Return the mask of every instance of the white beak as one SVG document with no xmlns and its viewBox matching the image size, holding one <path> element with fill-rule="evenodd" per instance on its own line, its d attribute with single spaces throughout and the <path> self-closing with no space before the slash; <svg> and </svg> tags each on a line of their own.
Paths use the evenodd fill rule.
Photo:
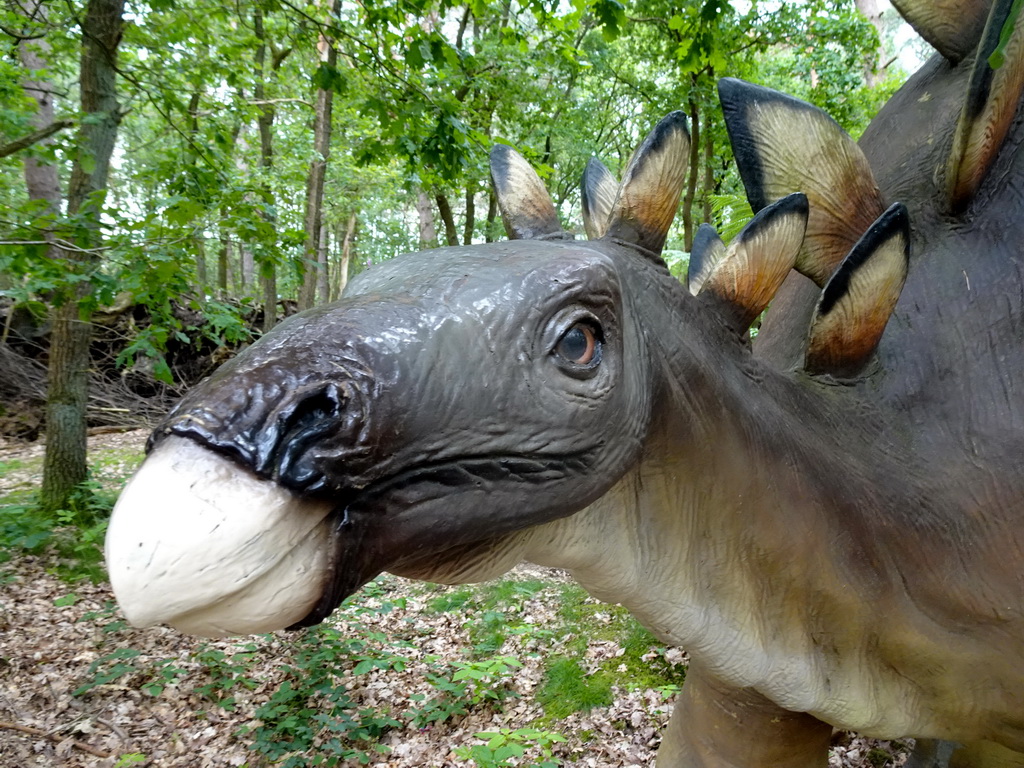
<svg viewBox="0 0 1024 768">
<path fill-rule="evenodd" d="M 331 579 L 329 504 L 299 497 L 271 481 L 262 480 L 231 461 L 185 438 L 168 437 L 154 450 L 124 490 L 114 510 L 106 537 L 106 557 L 111 583 L 123 613 L 136 626 L 167 624 L 183 632 L 210 637 L 265 632 L 289 626 L 307 616 Z"/>
</svg>

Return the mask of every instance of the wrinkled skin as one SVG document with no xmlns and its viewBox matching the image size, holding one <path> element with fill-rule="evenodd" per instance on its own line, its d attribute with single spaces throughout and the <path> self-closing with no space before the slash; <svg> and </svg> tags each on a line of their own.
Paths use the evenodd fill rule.
<svg viewBox="0 0 1024 768">
<path fill-rule="evenodd" d="M 1018 188 L 1024 169 L 1020 151 L 1020 124 L 1010 134 L 989 179 L 964 214 L 953 217 L 943 204 L 941 169 L 953 135 L 957 104 L 967 88 L 970 67 L 953 68 L 937 55 L 888 103 L 860 140 L 885 199 L 905 201 L 914 226 L 910 275 L 878 351 L 877 362 L 856 389 L 884 412 L 887 434 L 903 442 L 916 460 L 908 466 L 892 461 L 893 471 L 919 473 L 916 484 L 936 489 L 908 506 L 883 507 L 887 525 L 900 540 L 897 570 L 907 596 L 934 627 L 947 627 L 951 653 L 975 656 L 978 671 L 999 659 L 998 673 L 960 681 L 943 695 L 972 702 L 981 690 L 1005 703 L 988 714 L 989 725 L 968 734 L 949 727 L 921 735 L 940 736 L 968 743 L 938 746 L 919 745 L 918 765 L 1023 765 L 1024 759 L 988 742 L 974 743 L 980 736 L 1021 751 L 1021 702 L 1008 692 L 1019 685 L 1022 621 L 1020 566 L 1023 549 L 1019 500 L 1024 492 L 1024 418 L 1019 395 L 1024 382 L 1024 357 L 1016 353 L 1024 333 L 1024 300 L 1020 292 L 1024 263 Z M 780 293 L 757 341 L 754 353 L 774 366 L 787 367 L 798 362 L 801 328 L 805 327 L 818 294 L 809 280 L 794 273 Z M 947 670 L 939 663 L 927 677 L 938 683 Z"/>
<path fill-rule="evenodd" d="M 915 77 L 877 119 L 862 141 L 885 198 L 905 200 L 914 223 L 912 272 L 868 374 L 844 384 L 796 370 L 816 288 L 794 274 L 770 312 L 754 353 L 713 295 L 692 296 L 655 261 L 615 241 L 520 241 L 401 257 L 360 277 L 342 302 L 295 317 L 191 393 L 153 437 L 153 472 L 143 468 L 111 524 L 112 582 L 129 619 L 215 634 L 318 622 L 352 591 L 382 571 L 457 583 L 496 576 L 522 560 L 568 568 L 594 596 L 621 602 L 664 641 L 684 646 L 695 660 L 658 757 L 658 766 L 823 766 L 833 726 L 881 737 L 922 737 L 921 765 L 934 747 L 950 765 L 1024 765 L 1024 619 L 1019 502 L 1024 490 L 1022 409 L 1024 312 L 1017 152 L 964 218 L 952 222 L 935 201 L 931 169 L 951 132 L 948 101 L 961 76 L 939 63 Z M 235 557 L 231 579 L 196 581 L 191 563 L 164 545 L 177 509 L 195 498 L 214 508 L 226 475 L 241 475 L 244 499 L 264 493 L 308 523 L 282 547 L 279 520 L 206 553 L 210 570 Z M 253 565 L 280 550 L 326 552 L 289 593 Z M 578 364 L 580 324 L 601 344 L 600 356 Z M 197 540 L 216 539 L 230 523 L 202 516 Z M 150 498 L 147 523 L 124 522 Z M 254 621 L 246 618 L 254 601 L 268 607 Z"/>
</svg>

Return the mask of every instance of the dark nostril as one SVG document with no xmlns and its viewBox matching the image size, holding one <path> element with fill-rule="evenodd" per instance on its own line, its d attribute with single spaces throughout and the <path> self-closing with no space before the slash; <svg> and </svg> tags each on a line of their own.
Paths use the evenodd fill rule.
<svg viewBox="0 0 1024 768">
<path fill-rule="evenodd" d="M 157 430 L 154 443 L 170 433 L 189 438 L 235 461 L 263 478 L 275 481 L 299 493 L 334 493 L 344 485 L 351 462 L 358 463 L 367 447 L 361 436 L 367 422 L 364 392 L 368 382 L 334 372 L 335 380 L 315 372 L 298 374 L 293 360 L 291 365 L 264 366 L 246 376 L 236 377 L 228 381 L 212 379 L 194 390 Z"/>
<path fill-rule="evenodd" d="M 280 412 L 277 419 L 278 429 L 274 430 L 277 443 L 272 453 L 276 458 L 276 479 L 297 490 L 309 491 L 317 489 L 322 483 L 322 469 L 312 465 L 310 448 L 342 429 L 345 399 L 335 386 L 331 385 L 294 400 L 292 404 Z"/>
</svg>

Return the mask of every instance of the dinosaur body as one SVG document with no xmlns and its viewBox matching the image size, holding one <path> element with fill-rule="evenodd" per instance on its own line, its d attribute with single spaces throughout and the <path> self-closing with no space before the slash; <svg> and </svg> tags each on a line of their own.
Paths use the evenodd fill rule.
<svg viewBox="0 0 1024 768">
<path fill-rule="evenodd" d="M 107 540 L 112 582 L 129 619 L 216 635 L 315 623 L 380 571 L 451 583 L 493 578 L 522 560 L 567 568 L 595 596 L 625 604 L 657 637 L 688 649 L 693 663 L 658 757 L 658 768 L 709 766 L 823 766 L 833 726 L 875 736 L 919 738 L 916 766 L 1024 766 L 1024 529 L 1020 504 L 1024 487 L 1024 234 L 1018 124 L 1020 24 L 1003 3 L 970 5 L 964 27 L 982 35 L 973 59 L 941 14 L 929 37 L 943 52 L 894 97 L 856 145 L 820 110 L 756 86 L 725 80 L 719 88 L 740 170 L 757 217 L 728 247 L 704 228 L 695 242 L 688 288 L 670 276 L 659 257 L 683 184 L 689 141 L 682 115 L 669 115 L 648 138 L 617 183 L 599 163 L 588 166 L 583 202 L 589 242 L 566 236 L 535 173 L 506 147 L 495 150 L 491 167 L 510 242 L 406 255 L 361 275 L 340 302 L 292 318 L 190 393 L 154 434 L 151 456 L 118 503 Z M 1010 24 L 1007 68 L 985 69 L 1005 24 Z M 752 349 L 747 330 L 771 301 L 772 306 Z"/>
</svg>

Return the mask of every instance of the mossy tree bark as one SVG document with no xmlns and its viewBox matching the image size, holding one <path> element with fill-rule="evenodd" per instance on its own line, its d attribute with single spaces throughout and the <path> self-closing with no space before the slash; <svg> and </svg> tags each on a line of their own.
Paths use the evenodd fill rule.
<svg viewBox="0 0 1024 768">
<path fill-rule="evenodd" d="M 435 193 L 435 199 L 445 230 L 445 237 L 446 245 L 451 246 L 457 246 L 460 244 L 458 231 L 455 225 L 453 212 L 447 196 L 442 192 L 439 191 Z"/>
<path fill-rule="evenodd" d="M 69 272 L 87 273 L 95 266 L 97 249 L 101 242 L 100 216 L 110 163 L 121 115 L 116 95 L 116 54 L 122 33 L 124 0 L 89 0 L 81 25 L 82 43 L 80 74 L 81 104 L 84 117 L 78 130 L 77 153 L 69 184 L 67 238 L 73 245 L 62 249 Z M 74 488 L 86 479 L 86 404 L 88 389 L 90 315 L 83 300 L 88 289 L 86 281 L 68 281 L 70 286 L 59 293 L 54 303 L 48 380 L 46 442 L 43 480 L 40 501 L 44 509 L 53 510 L 66 506 Z"/>
<path fill-rule="evenodd" d="M 302 283 L 299 294 L 298 307 L 301 311 L 311 307 L 317 302 L 317 289 L 324 271 L 319 260 L 325 175 L 330 152 L 333 89 L 322 82 L 317 91 L 313 129 L 314 135 L 314 158 L 311 162 L 307 178 L 307 190 L 304 223 L 305 240 Z M 336 43 L 321 31 L 318 41 L 318 58 L 327 72 L 336 73 L 338 58 Z M 333 0 L 330 9 L 330 20 L 332 24 L 338 18 L 341 8 L 340 0 Z M 328 298 L 325 292 L 320 292 L 320 301 L 326 302 Z"/>
<path fill-rule="evenodd" d="M 260 138 L 260 195 L 264 204 L 263 217 L 275 231 L 274 242 L 263 243 L 263 252 L 259 260 L 260 279 L 264 308 L 263 333 L 269 332 L 276 324 L 278 295 L 277 278 L 277 234 L 276 198 L 270 182 L 274 165 L 273 127 L 276 116 L 274 101 L 268 97 L 268 83 L 276 80 L 278 71 L 293 49 L 289 47 L 279 49 L 268 38 L 264 24 L 264 11 L 258 7 L 253 11 L 253 30 L 258 43 L 255 55 L 256 77 L 254 92 L 255 102 L 258 106 L 257 124 Z"/>
</svg>

